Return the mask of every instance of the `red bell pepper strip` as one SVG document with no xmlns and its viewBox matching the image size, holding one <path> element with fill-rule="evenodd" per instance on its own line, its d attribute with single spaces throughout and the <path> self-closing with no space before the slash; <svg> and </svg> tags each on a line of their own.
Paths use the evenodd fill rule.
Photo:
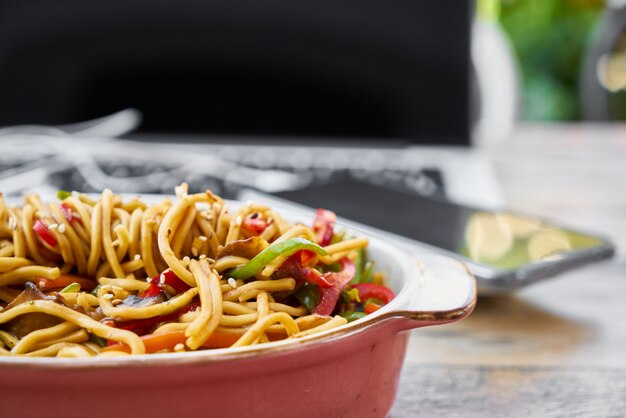
<svg viewBox="0 0 626 418">
<path fill-rule="evenodd" d="M 179 278 L 173 271 L 168 269 L 160 275 L 150 279 L 150 286 L 138 297 L 145 298 L 157 296 L 163 289 L 162 288 L 163 285 L 167 285 L 171 287 L 175 290 L 176 294 L 182 293 L 190 289 L 190 286 Z"/>
<path fill-rule="evenodd" d="M 278 270 L 278 277 L 292 277 L 298 282 L 307 282 L 315 284 L 323 288 L 330 288 L 334 283 L 330 277 L 317 273 L 312 269 L 306 266 L 302 260 L 310 257 L 305 250 L 302 250 L 289 257 L 286 261 L 282 263 Z M 315 259 L 315 254 L 312 258 Z"/>
<path fill-rule="evenodd" d="M 65 203 L 61 203 L 60 205 L 60 209 L 67 221 L 71 223 L 76 222 L 80 222 L 80 219 L 74 215 L 72 209 L 69 205 Z"/>
<path fill-rule="evenodd" d="M 299 254 L 300 258 L 301 265 L 307 267 L 314 267 L 317 262 L 317 256 L 315 252 L 307 250 L 302 250 L 295 254 Z"/>
<path fill-rule="evenodd" d="M 334 212 L 319 208 L 316 212 L 316 216 L 313 225 L 313 230 L 316 234 L 318 244 L 321 246 L 326 246 L 330 244 L 332 240 L 333 235 L 333 231 L 336 221 L 336 216 Z"/>
<path fill-rule="evenodd" d="M 35 282 L 37 286 L 40 290 L 45 292 L 50 290 L 64 288 L 73 283 L 79 283 L 82 290 L 91 291 L 96 287 L 97 283 L 95 280 L 90 279 L 75 275 L 68 274 L 66 275 L 62 275 L 55 279 L 37 278 Z"/>
<path fill-rule="evenodd" d="M 352 287 L 358 289 L 360 299 L 364 301 L 371 298 L 380 300 L 382 303 L 387 304 L 395 297 L 395 295 L 392 290 L 384 286 L 374 284 L 370 283 L 361 283 L 357 284 L 353 284 Z"/>
<path fill-rule="evenodd" d="M 338 261 L 342 267 L 341 271 L 336 273 L 334 272 L 325 273 L 323 276 L 328 280 L 333 282 L 332 286 L 327 288 L 319 287 L 320 299 L 318 304 L 315 308 L 312 313 L 322 315 L 330 315 L 334 309 L 341 292 L 346 285 L 353 279 L 356 270 L 354 263 L 348 258 L 344 257 Z"/>
<path fill-rule="evenodd" d="M 243 228 L 258 235 L 262 233 L 268 226 L 268 222 L 265 220 L 257 218 L 258 214 L 252 214 L 244 219 L 242 223 L 242 228 Z"/>
<path fill-rule="evenodd" d="M 33 226 L 33 230 L 37 233 L 42 240 L 52 247 L 54 247 L 57 245 L 57 241 L 53 234 L 49 230 L 45 224 L 38 219 Z"/>
</svg>

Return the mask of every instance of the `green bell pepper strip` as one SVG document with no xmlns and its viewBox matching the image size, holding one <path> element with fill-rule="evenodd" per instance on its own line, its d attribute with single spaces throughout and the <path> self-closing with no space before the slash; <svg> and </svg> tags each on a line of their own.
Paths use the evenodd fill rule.
<svg viewBox="0 0 626 418">
<path fill-rule="evenodd" d="M 374 263 L 371 261 L 367 261 L 364 266 L 361 277 L 360 278 L 360 283 L 370 283 L 372 280 L 372 276 L 374 268 Z"/>
<path fill-rule="evenodd" d="M 355 261 L 355 273 L 354 277 L 350 283 L 353 284 L 360 283 L 363 276 L 363 270 L 366 262 L 366 258 L 365 249 L 361 248 L 357 250 L 357 257 Z"/>
<path fill-rule="evenodd" d="M 75 282 L 70 284 L 61 290 L 60 293 L 75 293 L 80 291 L 81 289 L 81 287 L 79 283 L 78 283 Z"/>
<path fill-rule="evenodd" d="M 253 276 L 275 259 L 280 256 L 287 257 L 301 250 L 307 250 L 312 251 L 318 255 L 327 255 L 326 251 L 320 246 L 304 238 L 293 238 L 286 241 L 271 245 L 257 255 L 245 265 L 237 268 L 228 274 L 228 276 L 237 279 L 247 279 Z"/>
<path fill-rule="evenodd" d="M 339 314 L 344 318 L 349 322 L 352 322 L 361 318 L 362 318 L 367 315 L 363 312 L 353 311 L 349 311 Z"/>
<path fill-rule="evenodd" d="M 317 286 L 315 284 L 306 282 L 300 286 L 293 292 L 293 296 L 308 309 L 309 313 L 313 311 L 319 302 L 320 296 Z"/>
</svg>

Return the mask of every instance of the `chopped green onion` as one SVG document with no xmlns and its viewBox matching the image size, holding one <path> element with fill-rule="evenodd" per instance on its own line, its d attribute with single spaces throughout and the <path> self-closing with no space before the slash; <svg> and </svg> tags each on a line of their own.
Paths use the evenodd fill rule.
<svg viewBox="0 0 626 418">
<path fill-rule="evenodd" d="M 61 290 L 60 293 L 75 293 L 80 291 L 81 289 L 81 287 L 79 283 L 73 282 L 75 283 L 72 283 Z"/>
<path fill-rule="evenodd" d="M 56 195 L 59 200 L 63 200 L 71 196 L 72 195 L 71 192 L 63 190 L 58 190 Z"/>
<path fill-rule="evenodd" d="M 98 292 L 101 287 L 101 286 L 99 283 L 92 291 L 91 293 L 92 295 L 97 297 L 98 296 Z"/>
<path fill-rule="evenodd" d="M 92 333 L 89 333 L 89 340 L 94 343 L 101 347 L 106 347 L 107 345 L 107 340 L 100 337 Z"/>
</svg>

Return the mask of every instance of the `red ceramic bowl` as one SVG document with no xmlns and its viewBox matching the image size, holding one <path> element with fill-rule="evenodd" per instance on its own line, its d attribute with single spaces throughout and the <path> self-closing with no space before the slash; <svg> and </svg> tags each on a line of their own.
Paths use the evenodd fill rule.
<svg viewBox="0 0 626 418">
<path fill-rule="evenodd" d="M 148 418 L 171 417 L 356 417 L 386 417 L 394 401 L 410 329 L 453 322 L 470 314 L 476 301 L 474 280 L 462 264 L 447 258 L 429 255 L 414 258 L 378 239 L 370 238 L 369 254 L 379 270 L 385 272 L 397 297 L 377 312 L 333 330 L 299 339 L 241 348 L 109 358 L 75 359 L 0 357 L 0 417 L 59 417 L 119 417 Z"/>
</svg>

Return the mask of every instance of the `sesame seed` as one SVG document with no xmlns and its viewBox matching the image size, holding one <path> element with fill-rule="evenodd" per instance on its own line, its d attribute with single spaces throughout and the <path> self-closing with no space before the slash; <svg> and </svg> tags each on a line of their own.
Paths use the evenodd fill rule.
<svg viewBox="0 0 626 418">
<path fill-rule="evenodd" d="M 190 262 L 190 258 L 187 256 L 186 256 L 182 259 L 183 263 L 188 264 Z"/>
<path fill-rule="evenodd" d="M 159 278 L 159 282 L 160 284 L 164 284 L 165 282 L 165 275 L 163 274 L 161 274 Z"/>
<path fill-rule="evenodd" d="M 49 231 L 50 230 L 53 230 L 58 229 L 59 225 L 55 223 L 53 223 L 48 226 Z"/>
<path fill-rule="evenodd" d="M 174 348 L 175 351 L 178 352 L 184 351 L 184 347 L 186 347 L 181 343 L 179 343 L 175 345 Z"/>
<path fill-rule="evenodd" d="M 198 251 L 197 248 L 193 247 L 192 246 L 191 251 L 192 255 L 195 257 L 199 256 L 198 255 Z"/>
<path fill-rule="evenodd" d="M 208 238 L 206 236 L 202 235 L 198 237 L 199 240 L 205 242 L 209 241 L 208 240 Z"/>
<path fill-rule="evenodd" d="M 134 257 L 135 262 L 136 261 L 139 261 L 141 258 L 140 254 L 136 254 Z"/>
<path fill-rule="evenodd" d="M 120 299 L 113 299 L 115 300 L 111 300 L 113 301 L 111 302 L 113 306 L 117 306 L 122 303 L 122 300 Z"/>
<path fill-rule="evenodd" d="M 233 289 L 237 287 L 237 283 L 235 279 L 233 278 L 229 278 L 228 281 L 228 283 Z"/>
<path fill-rule="evenodd" d="M 66 228 L 65 224 L 61 224 L 58 226 L 58 230 L 60 233 L 64 233 L 66 229 Z"/>
<path fill-rule="evenodd" d="M 199 256 L 200 261 L 201 260 L 203 260 L 207 258 L 206 255 L 202 254 Z"/>
<path fill-rule="evenodd" d="M 111 299 L 114 297 L 112 294 L 108 293 L 104 295 L 103 298 L 110 300 Z"/>
</svg>

